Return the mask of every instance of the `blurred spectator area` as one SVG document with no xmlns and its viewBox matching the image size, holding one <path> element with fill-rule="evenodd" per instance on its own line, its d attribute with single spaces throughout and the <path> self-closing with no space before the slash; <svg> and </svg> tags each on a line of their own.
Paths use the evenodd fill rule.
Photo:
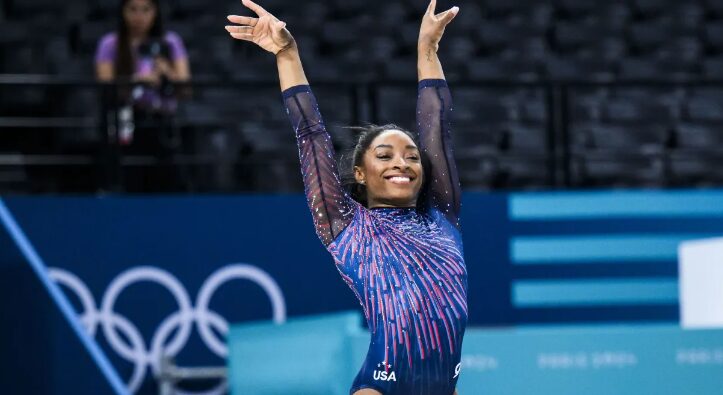
<svg viewBox="0 0 723 395">
<path fill-rule="evenodd" d="M 578 0 L 520 1 L 484 0 L 455 2 L 461 9 L 461 13 L 447 31 L 440 51 L 451 79 L 613 79 L 683 79 L 705 77 L 720 77 L 723 58 L 723 3 L 719 0 L 680 1 L 674 0 L 646 0 L 610 1 Z M 414 60 L 419 19 L 427 0 L 403 0 L 391 2 L 351 0 L 311 1 L 266 0 L 263 5 L 285 20 L 297 39 L 309 71 L 331 80 L 345 80 L 365 78 L 411 80 L 415 76 L 401 66 Z M 0 38 L 3 73 L 45 73 L 67 75 L 86 75 L 95 46 L 101 35 L 115 27 L 117 2 L 113 0 L 95 0 L 55 2 L 50 0 L 2 0 Z M 268 76 L 263 65 L 267 55 L 244 43 L 229 40 L 223 28 L 226 14 L 246 12 L 238 2 L 187 0 L 162 0 L 164 18 L 168 29 L 178 32 L 191 50 L 194 74 L 225 78 L 254 78 Z M 440 1 L 438 9 L 450 6 L 451 2 Z"/>
<path fill-rule="evenodd" d="M 462 12 L 446 32 L 439 52 L 453 89 L 456 154 L 463 186 L 472 189 L 533 189 L 555 187 L 702 186 L 723 185 L 723 170 L 717 165 L 723 157 L 723 85 L 695 83 L 702 81 L 723 81 L 723 0 L 630 0 L 622 1 L 570 0 L 487 0 L 438 3 L 438 10 L 458 4 Z M 166 28 L 178 32 L 188 46 L 194 80 L 230 81 L 241 84 L 194 89 L 193 98 L 181 105 L 179 122 L 186 131 L 185 154 L 225 155 L 231 160 L 242 156 L 247 166 L 259 166 L 275 176 L 254 176 L 256 170 L 239 170 L 239 165 L 231 165 L 224 177 L 195 166 L 196 178 L 232 189 L 240 171 L 249 190 L 300 190 L 293 137 L 275 85 L 243 89 L 244 83 L 275 82 L 276 72 L 269 55 L 245 43 L 229 39 L 224 29 L 226 15 L 246 12 L 237 1 L 162 0 Z M 340 127 L 365 121 L 392 122 L 414 130 L 416 39 L 426 0 L 378 1 L 347 0 L 315 1 L 264 0 L 261 4 L 286 21 L 299 43 L 306 69 L 340 152 L 352 142 L 350 132 Z M 79 79 L 92 75 L 92 59 L 99 37 L 116 27 L 116 0 L 0 0 L 0 74 L 44 74 Z M 63 116 L 87 126 L 84 133 L 38 133 L 34 138 L 19 137 L 6 127 L 1 149 L 6 153 L 34 152 L 33 141 L 61 151 L 99 152 L 104 139 L 91 127 L 102 123 L 100 103 L 93 89 L 28 88 L 24 89 L 0 87 L 0 117 Z M 565 88 L 564 94 L 549 87 L 550 80 Z M 501 86 L 487 82 L 523 83 Z M 199 181 L 195 186 L 203 191 L 207 184 Z M 590 82 L 613 85 L 585 85 Z"/>
</svg>

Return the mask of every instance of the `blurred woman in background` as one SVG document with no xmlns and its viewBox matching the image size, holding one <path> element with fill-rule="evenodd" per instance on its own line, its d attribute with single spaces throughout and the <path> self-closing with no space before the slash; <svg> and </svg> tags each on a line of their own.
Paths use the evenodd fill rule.
<svg viewBox="0 0 723 395">
<path fill-rule="evenodd" d="M 122 0 L 119 9 L 117 31 L 106 34 L 99 41 L 95 58 L 97 80 L 104 82 L 117 81 L 131 85 L 119 87 L 121 105 L 118 111 L 118 141 L 123 147 L 123 153 L 154 155 L 163 160 L 178 148 L 180 140 L 172 121 L 177 105 L 175 83 L 188 81 L 191 76 L 187 52 L 183 41 L 175 32 L 164 31 L 159 0 Z M 126 176 L 126 189 L 133 191 L 143 191 L 165 189 L 164 185 L 176 179 L 175 172 L 168 172 L 168 166 L 161 166 L 167 169 L 155 168 L 139 172 L 129 172 Z M 173 185 L 165 185 L 173 189 Z"/>
<path fill-rule="evenodd" d="M 187 52 L 182 39 L 174 32 L 164 30 L 158 0 L 122 0 L 119 10 L 118 30 L 107 34 L 100 39 L 95 58 L 97 79 L 104 82 L 114 81 L 116 78 L 145 83 L 154 89 L 134 90 L 130 99 L 137 108 L 150 112 L 173 111 L 173 102 L 160 91 L 164 79 L 170 82 L 182 82 L 190 80 L 190 70 Z"/>
</svg>

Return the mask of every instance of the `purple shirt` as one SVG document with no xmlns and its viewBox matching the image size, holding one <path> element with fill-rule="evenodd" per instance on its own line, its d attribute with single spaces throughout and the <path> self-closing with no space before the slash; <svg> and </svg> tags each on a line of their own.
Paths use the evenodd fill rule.
<svg viewBox="0 0 723 395">
<path fill-rule="evenodd" d="M 138 87 L 133 90 L 132 99 L 135 105 L 152 110 L 171 112 L 175 111 L 176 101 L 172 98 L 162 98 L 158 91 L 147 88 Z M 95 63 L 97 64 L 115 61 L 117 56 L 117 48 L 118 42 L 117 33 L 112 32 L 105 35 L 100 39 L 95 56 Z M 188 55 L 184 44 L 180 36 L 174 32 L 169 31 L 165 35 L 164 40 L 169 47 L 170 53 L 170 60 L 173 62 L 180 60 L 187 59 Z M 138 55 L 138 49 L 136 45 L 132 50 L 135 58 L 134 73 L 142 75 L 146 75 L 151 73 L 153 69 L 153 59 L 149 57 L 142 57 Z"/>
<path fill-rule="evenodd" d="M 115 62 L 117 51 L 117 33 L 112 32 L 105 35 L 100 39 L 95 56 L 95 60 L 96 64 L 106 62 Z M 174 32 L 168 31 L 165 36 L 164 39 L 170 48 L 171 60 L 175 61 L 188 58 L 186 49 L 180 36 Z M 136 72 L 139 72 L 139 64 L 142 59 L 138 59 L 137 52 L 137 48 L 132 48 L 136 56 Z"/>
</svg>

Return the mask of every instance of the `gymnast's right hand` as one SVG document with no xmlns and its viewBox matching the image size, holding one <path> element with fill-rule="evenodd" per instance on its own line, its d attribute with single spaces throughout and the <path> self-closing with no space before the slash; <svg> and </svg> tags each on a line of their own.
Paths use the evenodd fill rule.
<svg viewBox="0 0 723 395">
<path fill-rule="evenodd" d="M 295 45 L 294 39 L 288 30 L 285 28 L 286 24 L 278 19 L 259 5 L 250 0 L 242 0 L 243 5 L 250 9 L 257 14 L 258 18 L 243 16 L 229 15 L 228 20 L 237 25 L 229 25 L 225 27 L 233 38 L 253 42 L 265 50 L 276 55 L 285 50 Z"/>
</svg>

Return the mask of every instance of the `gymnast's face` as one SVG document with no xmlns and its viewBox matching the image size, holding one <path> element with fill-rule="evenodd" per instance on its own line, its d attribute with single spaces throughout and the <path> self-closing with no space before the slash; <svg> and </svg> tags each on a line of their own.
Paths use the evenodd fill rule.
<svg viewBox="0 0 723 395">
<path fill-rule="evenodd" d="M 368 207 L 411 207 L 416 205 L 416 200 L 423 181 L 423 171 L 420 153 L 418 148 L 412 139 L 404 132 L 397 130 L 385 130 L 373 140 L 363 156 L 363 165 L 354 167 L 356 181 L 366 186 Z"/>
</svg>

